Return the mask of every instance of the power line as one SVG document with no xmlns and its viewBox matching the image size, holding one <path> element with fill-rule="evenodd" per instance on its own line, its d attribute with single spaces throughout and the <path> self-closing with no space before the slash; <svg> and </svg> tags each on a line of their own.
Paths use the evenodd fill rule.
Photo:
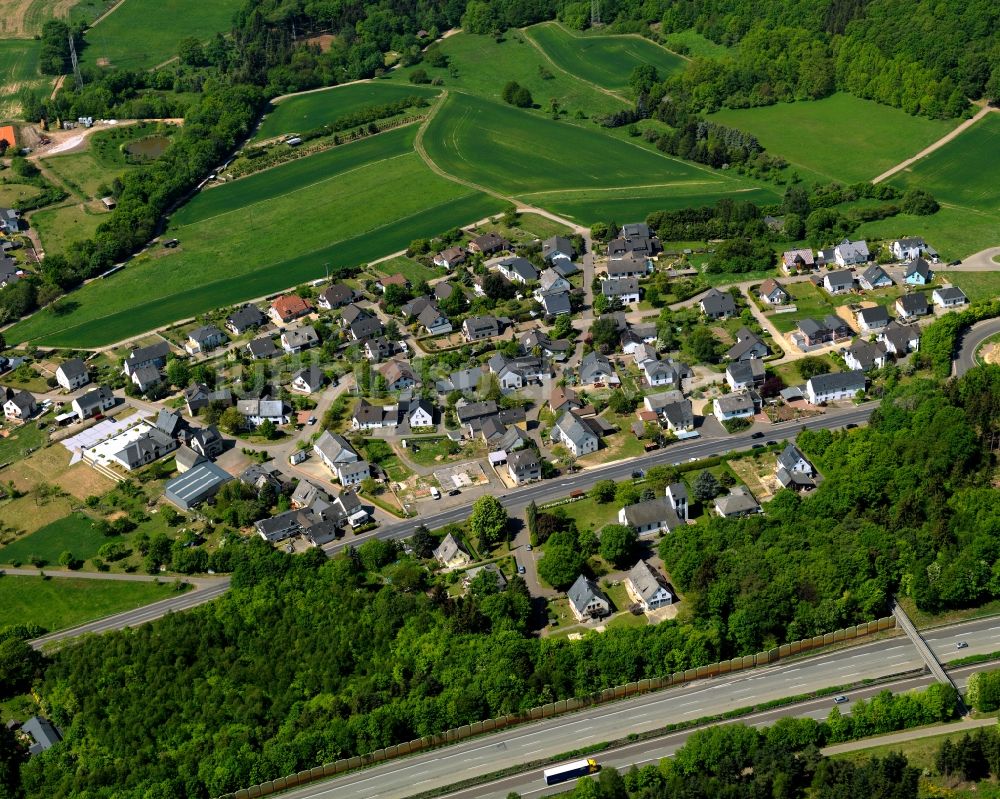
<svg viewBox="0 0 1000 799">
<path fill-rule="evenodd" d="M 68 35 L 71 59 L 77 90 L 79 91 L 83 89 L 83 81 L 79 66 L 77 54 L 75 48 L 74 34 L 71 31 Z"/>
</svg>

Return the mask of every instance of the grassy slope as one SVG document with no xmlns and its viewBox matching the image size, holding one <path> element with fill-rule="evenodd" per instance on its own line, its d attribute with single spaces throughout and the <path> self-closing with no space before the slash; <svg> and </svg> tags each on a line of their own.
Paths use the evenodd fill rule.
<svg viewBox="0 0 1000 799">
<path fill-rule="evenodd" d="M 51 80 L 40 75 L 39 69 L 40 41 L 17 39 L 19 40 L 0 40 L 0 119 L 11 117 L 19 107 L 16 95 L 20 87 L 36 87 Z"/>
<path fill-rule="evenodd" d="M 652 64 L 662 77 L 682 69 L 685 63 L 682 58 L 651 42 L 636 36 L 586 36 L 576 35 L 557 23 L 542 23 L 527 29 L 527 34 L 540 45 L 557 66 L 585 80 L 615 91 L 625 91 L 628 87 L 628 78 L 633 68 L 641 64 Z"/>
<path fill-rule="evenodd" d="M 390 103 L 417 95 L 424 96 L 430 99 L 438 94 L 439 90 L 421 86 L 394 84 L 383 82 L 369 82 L 352 84 L 290 98 L 277 103 L 265 117 L 254 137 L 258 140 L 296 132 L 300 133 L 331 122 L 368 106 Z"/>
<path fill-rule="evenodd" d="M 51 566 L 57 565 L 62 552 L 69 551 L 78 559 L 87 559 L 95 555 L 100 547 L 109 540 L 95 530 L 91 519 L 82 514 L 76 513 L 52 523 L 0 549 L 0 562 L 10 564 L 16 562 L 28 564 L 31 557 L 38 556 Z"/>
<path fill-rule="evenodd" d="M 230 31 L 233 13 L 243 4 L 238 0 L 127 0 L 123 4 L 85 34 L 86 47 L 81 55 L 81 60 L 88 65 L 104 64 L 103 58 L 113 67 L 136 69 L 152 67 L 176 55 L 178 42 L 190 36 L 203 40 L 211 38 L 215 33 Z"/>
<path fill-rule="evenodd" d="M 805 180 L 854 182 L 868 180 L 916 153 L 942 136 L 955 126 L 955 122 L 911 116 L 902 111 L 842 93 L 817 101 L 775 105 L 766 107 L 736 110 L 723 110 L 711 115 L 710 119 L 755 134 L 767 150 L 788 160 Z"/>
<path fill-rule="evenodd" d="M 106 580 L 49 578 L 7 575 L 0 577 L 0 628 L 11 624 L 26 623 L 38 624 L 51 631 L 67 628 L 95 619 L 141 606 L 171 596 L 173 587 L 149 582 L 131 582 Z"/>
<path fill-rule="evenodd" d="M 155 258 L 139 259 L 113 278 L 89 284 L 69 299 L 78 306 L 60 316 L 44 310 L 8 332 L 8 340 L 39 337 L 46 342 L 68 346 L 104 344 L 229 303 L 266 294 L 323 274 L 324 266 L 352 265 L 403 249 L 414 238 L 471 222 L 500 210 L 500 202 L 434 176 L 412 151 L 413 128 L 395 131 L 270 170 L 201 194 L 172 219 L 166 235 L 181 238 L 181 247 L 171 252 L 157 251 Z"/>
</svg>

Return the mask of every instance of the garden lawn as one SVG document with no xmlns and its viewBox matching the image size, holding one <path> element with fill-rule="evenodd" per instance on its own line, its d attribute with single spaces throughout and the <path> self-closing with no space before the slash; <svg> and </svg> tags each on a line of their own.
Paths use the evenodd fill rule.
<svg viewBox="0 0 1000 799">
<path fill-rule="evenodd" d="M 15 624 L 37 624 L 50 631 L 60 630 L 120 612 L 136 608 L 166 598 L 175 593 L 173 586 L 158 583 L 90 579 L 50 578 L 5 575 L 0 577 L 0 628 Z"/>
<path fill-rule="evenodd" d="M 107 212 L 93 210 L 82 203 L 73 203 L 47 207 L 30 214 L 30 224 L 37 232 L 47 254 L 61 254 L 66 252 L 72 243 L 93 237 L 98 227 L 107 215 Z"/>
<path fill-rule="evenodd" d="M 849 183 L 869 180 L 916 153 L 943 136 L 958 124 L 953 120 L 937 120 L 909 115 L 903 111 L 844 93 L 838 93 L 820 100 L 778 104 L 770 106 L 736 110 L 726 109 L 711 115 L 708 119 L 754 134 L 770 153 L 785 158 L 804 180 L 827 182 L 836 180 Z"/>
<path fill-rule="evenodd" d="M 497 212 L 503 205 L 497 200 L 435 176 L 411 149 L 413 130 L 409 127 L 299 160 L 205 192 L 173 217 L 165 236 L 179 238 L 182 245 L 173 251 L 154 250 L 155 257 L 139 258 L 111 279 L 93 282 L 67 297 L 60 308 L 43 310 L 6 333 L 9 341 L 30 339 L 72 346 L 97 346 L 122 340 L 146 330 L 242 300 L 263 296 L 323 275 L 326 267 L 353 266 L 405 248 L 416 237 L 429 236 Z M 352 148 L 368 145 L 359 157 Z"/>
<path fill-rule="evenodd" d="M 374 268 L 384 275 L 391 276 L 398 273 L 403 275 L 414 287 L 421 281 L 427 281 L 445 274 L 445 270 L 429 268 L 414 260 L 403 256 L 399 256 L 376 264 Z"/>
<path fill-rule="evenodd" d="M 293 133 L 302 133 L 335 121 L 366 107 L 394 102 L 415 96 L 422 96 L 430 100 L 438 94 L 440 90 L 410 84 L 406 85 L 381 81 L 369 81 L 341 86 L 285 99 L 275 104 L 272 111 L 267 113 L 254 137 L 255 141 Z"/>
<path fill-rule="evenodd" d="M 648 40 L 636 35 L 579 35 L 554 22 L 545 22 L 527 29 L 526 34 L 539 45 L 557 67 L 581 79 L 614 91 L 623 92 L 628 89 L 628 78 L 635 67 L 645 64 L 654 65 L 661 78 L 683 69 L 685 62 L 681 57 Z"/>
<path fill-rule="evenodd" d="M 568 517 L 575 521 L 579 530 L 591 529 L 597 531 L 609 524 L 618 524 L 618 513 L 620 506 L 613 500 L 608 503 L 600 504 L 590 497 L 549 509 L 543 511 L 540 507 L 540 512 L 553 512 L 560 509 L 564 511 Z"/>
<path fill-rule="evenodd" d="M 41 189 L 32 185 L 11 183 L 13 184 L 0 184 L 0 207 L 11 208 L 16 208 L 26 201 L 34 198 L 41 194 Z"/>
<path fill-rule="evenodd" d="M 0 549 L 0 562 L 8 564 L 18 563 L 28 564 L 33 556 L 40 558 L 50 566 L 56 566 L 62 553 L 67 550 L 80 560 L 86 560 L 96 555 L 99 548 L 110 540 L 95 530 L 92 518 L 80 513 L 75 513 L 48 525 Z"/>
<path fill-rule="evenodd" d="M 190 36 L 206 42 L 216 33 L 230 32 L 233 15 L 243 4 L 237 0 L 125 0 L 117 9 L 85 32 L 86 47 L 81 54 L 83 64 L 128 69 L 141 69 L 153 67 L 176 56 L 179 42 Z"/>
</svg>

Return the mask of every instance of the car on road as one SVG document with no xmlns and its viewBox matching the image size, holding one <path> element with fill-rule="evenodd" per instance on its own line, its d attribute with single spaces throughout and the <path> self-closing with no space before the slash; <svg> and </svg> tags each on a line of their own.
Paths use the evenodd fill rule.
<svg viewBox="0 0 1000 799">
<path fill-rule="evenodd" d="M 527 551 L 532 551 L 533 548 L 531 544 L 529 543 L 526 547 Z"/>
<path fill-rule="evenodd" d="M 963 649 L 968 647 L 968 643 L 965 641 L 958 641 L 956 645 L 956 649 Z"/>
<path fill-rule="evenodd" d="M 764 445 L 759 443 L 755 443 L 752 445 L 752 449 L 759 449 L 764 448 Z"/>
<path fill-rule="evenodd" d="M 759 439 L 764 437 L 764 433 L 762 431 L 758 431 L 749 436 L 753 439 Z"/>
<path fill-rule="evenodd" d="M 843 695 L 839 695 L 834 698 L 834 704 L 840 704 L 847 703 L 849 700 L 847 696 Z"/>
<path fill-rule="evenodd" d="M 448 496 L 456 496 L 460 494 L 461 493 L 459 489 L 455 488 L 452 489 L 448 491 Z"/>
<path fill-rule="evenodd" d="M 961 259 L 957 259 L 952 261 L 947 264 L 949 266 L 957 266 L 962 264 L 962 260 Z"/>
<path fill-rule="evenodd" d="M 644 473 L 642 469 L 632 470 L 631 477 L 633 479 L 641 479 L 644 477 Z"/>
<path fill-rule="evenodd" d="M 517 569 L 517 573 L 520 574 L 525 574 L 526 570 L 524 566 L 522 565 L 518 565 Z"/>
</svg>

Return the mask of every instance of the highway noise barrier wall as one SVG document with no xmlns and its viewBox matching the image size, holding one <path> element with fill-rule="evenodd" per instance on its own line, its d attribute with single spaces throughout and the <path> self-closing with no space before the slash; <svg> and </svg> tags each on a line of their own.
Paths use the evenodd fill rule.
<svg viewBox="0 0 1000 799">
<path fill-rule="evenodd" d="M 787 644 L 759 653 L 686 670 L 662 677 L 646 679 L 606 689 L 585 697 L 562 700 L 521 712 L 479 722 L 381 749 L 364 755 L 342 759 L 224 795 L 218 799 L 256 799 L 402 756 L 458 742 L 478 735 L 492 732 L 532 721 L 549 718 L 599 704 L 622 699 L 692 681 L 731 673 L 775 663 L 781 659 L 805 653 L 835 644 L 859 639 L 895 628 L 895 617 L 885 617 L 874 621 Z"/>
</svg>

